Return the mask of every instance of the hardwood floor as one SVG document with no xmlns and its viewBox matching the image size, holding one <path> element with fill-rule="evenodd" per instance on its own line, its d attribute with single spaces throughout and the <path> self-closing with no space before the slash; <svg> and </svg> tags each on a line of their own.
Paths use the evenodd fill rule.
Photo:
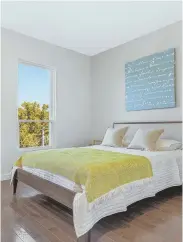
<svg viewBox="0 0 183 242">
<path fill-rule="evenodd" d="M 13 199 L 12 192 L 12 187 L 9 186 L 9 181 L 3 181 L 1 184 L 1 192 L 2 196 L 1 201 L 1 242 L 75 242 L 76 238 L 72 220 L 72 215 L 70 211 L 51 199 L 46 197 L 29 187 L 21 183 L 19 185 L 17 195 Z M 160 193 L 155 197 L 146 199 L 129 206 L 128 211 L 107 217 L 96 224 L 92 230 L 92 242 L 181 242 L 182 234 L 182 198 L 181 187 L 175 187 L 166 190 Z"/>
</svg>

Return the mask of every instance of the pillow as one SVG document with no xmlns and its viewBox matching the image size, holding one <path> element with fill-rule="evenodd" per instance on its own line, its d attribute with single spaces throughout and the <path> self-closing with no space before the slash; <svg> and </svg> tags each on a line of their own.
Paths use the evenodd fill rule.
<svg viewBox="0 0 183 242">
<path fill-rule="evenodd" d="M 128 127 L 123 127 L 125 128 L 116 129 L 112 128 L 108 128 L 105 135 L 101 145 L 115 147 L 121 147 L 122 145 L 122 140 L 125 135 L 125 134 L 127 131 Z"/>
<path fill-rule="evenodd" d="M 156 147 L 158 151 L 170 151 L 180 149 L 182 149 L 182 143 L 178 141 L 174 140 L 166 139 L 159 139 L 156 144 Z"/>
<path fill-rule="evenodd" d="M 133 138 L 133 136 L 131 137 L 132 136 L 128 136 L 128 134 L 124 136 L 122 142 L 122 146 L 124 147 L 128 147 L 131 142 Z M 128 132 L 127 131 L 127 133 L 128 133 Z"/>
<path fill-rule="evenodd" d="M 156 149 L 156 143 L 160 136 L 164 131 L 163 129 L 155 130 L 148 130 L 138 129 L 133 139 L 129 145 L 128 148 L 135 149 L 140 149 L 144 150 L 155 151 Z"/>
</svg>

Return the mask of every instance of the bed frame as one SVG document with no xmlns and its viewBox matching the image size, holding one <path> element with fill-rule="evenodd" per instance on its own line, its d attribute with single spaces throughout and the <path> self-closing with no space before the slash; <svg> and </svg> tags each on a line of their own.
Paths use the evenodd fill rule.
<svg viewBox="0 0 183 242">
<path fill-rule="evenodd" d="M 46 180 L 30 173 L 21 169 L 17 169 L 14 176 L 13 183 L 13 193 L 15 196 L 17 188 L 18 182 L 19 181 L 20 181 L 26 184 L 39 191 L 45 195 L 53 199 L 62 204 L 68 208 L 72 210 L 73 208 L 72 203 L 73 205 L 73 201 L 75 194 L 74 192 L 63 187 Z M 89 232 L 82 236 L 77 239 L 77 242 L 90 242 L 90 230 Z"/>
<path fill-rule="evenodd" d="M 21 169 L 17 169 L 14 176 L 13 183 L 13 193 L 15 196 L 17 188 L 18 182 L 19 181 L 20 181 L 28 185 L 60 203 L 69 208 L 72 210 L 73 208 L 73 201 L 75 194 L 76 193 L 63 187 L 55 184 L 37 176 L 30 173 Z M 171 138 L 174 138 L 178 140 L 181 140 L 181 136 L 182 132 L 181 133 L 182 125 L 182 121 L 168 121 L 162 122 L 163 121 L 159 122 L 119 122 L 113 123 L 113 127 L 117 127 L 129 125 L 134 127 L 135 128 L 143 126 L 146 127 L 158 127 L 162 126 L 162 124 L 166 126 L 167 131 L 168 131 L 175 136 Z M 77 242 L 90 242 L 91 235 L 91 231 L 89 231 L 89 232 L 85 234 L 77 239 Z"/>
</svg>

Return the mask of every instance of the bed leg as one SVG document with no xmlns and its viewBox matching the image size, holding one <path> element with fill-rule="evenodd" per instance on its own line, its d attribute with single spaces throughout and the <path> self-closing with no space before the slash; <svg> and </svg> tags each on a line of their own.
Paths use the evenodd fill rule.
<svg viewBox="0 0 183 242">
<path fill-rule="evenodd" d="M 17 194 L 16 193 L 18 181 L 17 176 L 17 170 L 16 172 L 13 179 L 13 195 Z"/>
<path fill-rule="evenodd" d="M 91 242 L 91 231 L 88 232 L 82 236 L 77 239 L 77 242 Z"/>
</svg>

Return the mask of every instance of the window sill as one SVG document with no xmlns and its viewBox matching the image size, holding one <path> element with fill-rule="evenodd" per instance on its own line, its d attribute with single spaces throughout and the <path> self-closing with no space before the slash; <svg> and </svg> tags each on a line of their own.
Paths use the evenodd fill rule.
<svg viewBox="0 0 183 242">
<path fill-rule="evenodd" d="M 46 146 L 44 147 L 32 147 L 20 148 L 19 146 L 18 150 L 21 152 L 23 152 L 30 151 L 28 152 L 35 151 L 44 150 L 53 149 L 53 146 Z"/>
</svg>

